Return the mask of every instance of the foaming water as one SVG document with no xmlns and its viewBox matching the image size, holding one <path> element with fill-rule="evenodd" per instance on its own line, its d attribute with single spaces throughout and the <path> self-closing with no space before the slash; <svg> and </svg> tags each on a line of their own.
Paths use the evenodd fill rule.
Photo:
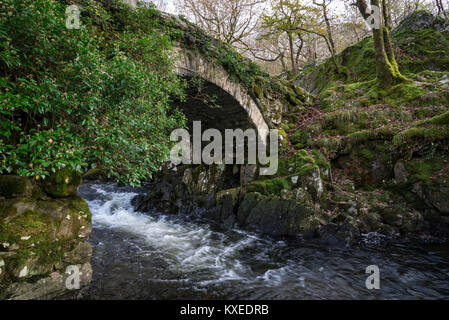
<svg viewBox="0 0 449 320">
<path fill-rule="evenodd" d="M 238 230 L 224 229 L 191 216 L 169 216 L 156 213 L 146 214 L 134 211 L 130 200 L 140 192 L 129 188 L 120 188 L 111 184 L 81 186 L 80 195 L 86 198 L 93 215 L 93 232 L 90 240 L 94 248 L 92 260 L 94 275 L 92 284 L 84 293 L 84 298 L 91 299 L 113 298 L 118 299 L 322 299 L 417 299 L 449 297 L 449 260 L 447 247 L 413 249 L 396 246 L 381 246 L 382 236 L 376 234 L 366 235 L 364 248 L 354 249 L 330 247 L 317 243 L 294 240 L 276 241 Z M 381 271 L 381 289 L 373 291 L 365 289 L 366 266 L 378 265 Z"/>
<path fill-rule="evenodd" d="M 145 243 L 157 250 L 168 263 L 171 270 L 176 271 L 200 271 L 209 270 L 221 277 L 230 278 L 237 278 L 243 267 L 236 255 L 252 244 L 257 238 L 250 236 L 244 236 L 231 244 L 225 234 L 212 231 L 207 225 L 198 225 L 172 217 L 160 215 L 153 216 L 134 211 L 130 201 L 138 194 L 131 192 L 106 192 L 101 186 L 95 185 L 90 188 L 105 197 L 101 200 L 88 201 L 93 214 L 93 221 L 94 227 L 111 229 L 125 232 L 144 239 Z"/>
</svg>

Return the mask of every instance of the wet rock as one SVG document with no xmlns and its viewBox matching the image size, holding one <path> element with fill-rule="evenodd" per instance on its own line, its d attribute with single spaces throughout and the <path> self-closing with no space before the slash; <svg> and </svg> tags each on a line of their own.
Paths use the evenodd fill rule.
<svg viewBox="0 0 449 320">
<path fill-rule="evenodd" d="M 356 242 L 355 241 L 360 237 L 360 230 L 356 227 L 348 223 L 344 223 L 344 224 L 340 226 L 336 234 L 336 238 L 340 240 L 345 242 L 348 246 Z"/>
<path fill-rule="evenodd" d="M 248 217 L 251 212 L 252 209 L 256 207 L 259 202 L 263 199 L 263 197 L 260 193 L 254 192 L 252 193 L 248 193 L 244 194 L 244 197 L 238 208 L 237 217 L 239 224 L 243 226 L 246 222 Z"/>
<path fill-rule="evenodd" d="M 68 252 L 64 253 L 64 261 L 70 264 L 81 264 L 87 261 L 89 261 L 92 255 L 92 247 L 89 243 L 85 242 L 80 242 L 73 250 Z"/>
<path fill-rule="evenodd" d="M 449 215 L 449 187 L 444 187 L 446 186 L 436 184 L 432 185 L 427 185 L 423 183 L 419 182 L 414 184 L 412 190 L 415 194 L 419 196 L 430 208 L 434 208 L 439 211 L 441 215 Z"/>
<path fill-rule="evenodd" d="M 319 238 L 320 236 L 320 241 L 323 243 L 332 245 L 337 244 L 340 242 L 336 235 L 338 231 L 339 227 L 337 224 L 333 223 L 328 223 L 328 224 L 322 227 L 318 230 Z"/>
<path fill-rule="evenodd" d="M 138 211 L 147 212 L 155 207 L 163 212 L 175 214 L 193 206 L 204 208 L 212 208 L 215 204 L 216 198 L 216 194 L 221 191 L 227 189 L 231 189 L 239 185 L 240 174 L 240 168 L 234 175 L 232 166 L 218 165 L 205 166 L 204 164 L 199 166 L 178 166 L 176 171 L 172 170 L 162 172 L 157 176 L 150 192 L 145 196 L 138 196 L 133 199 L 132 203 Z"/>
<path fill-rule="evenodd" d="M 3 292 L 3 296 L 7 297 L 12 300 L 30 300 L 51 299 L 55 297 L 71 291 L 71 290 L 67 288 L 67 282 L 71 280 L 67 278 L 71 275 L 65 272 L 59 271 L 53 272 L 48 276 L 31 283 L 25 282 L 17 283 L 19 282 L 14 283 Z M 86 263 L 81 265 L 76 265 L 79 271 L 80 276 L 79 281 L 80 288 L 87 286 L 90 282 L 92 277 L 92 269 L 90 263 Z"/>
<path fill-rule="evenodd" d="M 246 227 L 252 230 L 257 231 L 263 234 L 267 234 L 277 236 L 297 236 L 301 234 L 313 234 L 320 224 L 317 218 L 317 212 L 310 208 L 304 206 L 295 201 L 289 200 L 283 200 L 279 198 L 269 197 L 263 197 L 249 213 L 244 223 Z"/>
<path fill-rule="evenodd" d="M 216 209 L 219 216 L 220 221 L 223 222 L 227 221 L 227 224 L 232 223 L 236 221 L 236 214 L 239 196 L 240 189 L 232 189 L 223 191 L 218 193 L 216 197 Z"/>
</svg>

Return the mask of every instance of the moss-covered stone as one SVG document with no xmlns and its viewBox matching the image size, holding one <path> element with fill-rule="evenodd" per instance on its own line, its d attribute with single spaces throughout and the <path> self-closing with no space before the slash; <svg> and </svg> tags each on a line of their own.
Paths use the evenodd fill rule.
<svg viewBox="0 0 449 320">
<path fill-rule="evenodd" d="M 236 212 L 238 207 L 240 191 L 240 188 L 236 188 L 234 189 L 230 189 L 217 193 L 216 200 L 216 209 L 219 215 L 220 221 L 231 225 L 235 222 L 236 216 Z"/>
<path fill-rule="evenodd" d="M 33 189 L 34 187 L 32 183 L 28 178 L 14 175 L 0 175 L 0 197 L 10 198 L 17 197 L 31 197 L 33 193 Z"/>
<path fill-rule="evenodd" d="M 274 197 L 263 197 L 260 201 L 254 193 L 247 201 L 252 202 L 258 201 L 254 208 L 249 213 L 245 221 L 245 225 L 249 228 L 265 234 L 280 236 L 296 236 L 300 234 L 308 235 L 312 235 L 319 225 L 319 217 L 320 213 L 309 208 L 293 200 L 284 200 Z M 244 210 L 240 213 L 243 217 Z"/>
<path fill-rule="evenodd" d="M 425 70 L 444 71 L 449 71 L 449 22 L 428 12 L 418 11 L 407 17 L 391 35 L 393 44 L 397 49 L 396 56 L 400 71 L 408 77 Z M 376 78 L 375 68 L 371 67 L 376 64 L 372 37 L 367 37 L 356 44 L 345 49 L 336 57 L 342 67 L 348 70 L 350 77 L 340 74 L 336 69 L 331 59 L 327 60 L 316 68 L 306 68 L 299 76 L 295 83 L 304 87 L 312 92 L 320 94 L 322 99 L 327 99 L 325 92 L 329 92 L 337 87 L 339 82 L 356 83 L 362 83 L 372 81 Z M 415 93 L 412 98 L 418 97 L 419 88 L 411 87 Z M 328 103 L 338 106 L 338 101 L 333 101 L 329 98 Z M 398 89 L 396 98 L 400 97 Z M 412 92 L 404 91 L 406 95 Z M 378 92 L 373 92 L 376 96 Z"/>
<path fill-rule="evenodd" d="M 280 196 L 282 189 L 290 189 L 291 186 L 288 180 L 284 178 L 275 178 L 277 179 L 260 180 L 252 182 L 248 184 L 243 187 L 244 192 L 252 193 L 255 192 L 266 195 L 275 195 Z"/>
<path fill-rule="evenodd" d="M 88 264 L 90 257 L 90 245 L 86 242 L 91 231 L 91 214 L 85 200 L 79 197 L 74 196 L 63 198 L 52 199 L 30 198 L 17 198 L 0 200 L 0 257 L 4 260 L 3 275 L 0 279 L 0 298 L 12 298 L 19 292 L 26 295 L 31 294 L 38 296 L 37 291 L 44 289 L 49 296 L 63 293 L 67 289 L 62 286 L 53 289 L 45 287 L 38 289 L 33 285 L 38 281 L 51 278 L 50 275 L 55 273 L 64 274 L 66 267 L 70 264 Z M 26 290 L 38 290 L 33 293 Z"/>
<path fill-rule="evenodd" d="M 87 171 L 87 172 L 83 174 L 82 179 L 85 181 L 89 181 L 104 180 L 108 178 L 107 173 L 103 170 L 98 168 L 94 168 Z"/>
<path fill-rule="evenodd" d="M 58 171 L 53 174 L 48 178 L 41 183 L 41 185 L 44 191 L 51 196 L 56 197 L 66 197 L 72 195 L 76 195 L 78 188 L 82 181 L 81 176 L 79 173 L 69 168 L 65 168 Z"/>
</svg>

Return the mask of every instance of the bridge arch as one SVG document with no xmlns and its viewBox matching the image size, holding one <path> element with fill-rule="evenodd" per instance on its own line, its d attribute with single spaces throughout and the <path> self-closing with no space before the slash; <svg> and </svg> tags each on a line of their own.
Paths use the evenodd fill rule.
<svg viewBox="0 0 449 320">
<path fill-rule="evenodd" d="M 176 68 L 179 75 L 186 78 L 199 77 L 206 82 L 205 88 L 206 92 L 213 93 L 215 92 L 218 96 L 218 104 L 222 106 L 221 110 L 212 108 L 205 114 L 203 105 L 202 117 L 198 114 L 198 110 L 193 110 L 198 107 L 198 102 L 194 105 L 188 101 L 180 106 L 190 120 L 199 120 L 208 122 L 210 128 L 214 122 L 215 128 L 222 129 L 235 129 L 239 128 L 244 130 L 251 127 L 257 130 L 259 138 L 265 142 L 269 131 L 269 127 L 265 121 L 262 114 L 257 105 L 247 91 L 242 85 L 231 80 L 231 77 L 223 67 L 217 63 L 212 62 L 206 57 L 204 57 L 198 52 L 189 51 L 177 46 L 173 48 L 176 55 Z"/>
</svg>

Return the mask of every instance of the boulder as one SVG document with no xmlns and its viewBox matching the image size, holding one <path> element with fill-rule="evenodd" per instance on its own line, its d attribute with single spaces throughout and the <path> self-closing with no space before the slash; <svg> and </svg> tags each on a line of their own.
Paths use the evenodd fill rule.
<svg viewBox="0 0 449 320">
<path fill-rule="evenodd" d="M 262 197 L 260 201 L 250 210 L 244 224 L 247 228 L 261 233 L 276 236 L 285 236 L 312 235 L 320 224 L 319 219 L 320 213 L 293 200 L 285 200 L 275 197 Z M 239 212 L 239 216 L 244 217 L 243 210 Z"/>
<path fill-rule="evenodd" d="M 14 283 L 3 292 L 0 297 L 5 296 L 12 300 L 26 300 L 47 299 L 51 299 L 57 296 L 68 293 L 67 284 L 72 279 L 68 279 L 70 275 L 69 269 L 65 270 L 52 272 L 46 277 L 41 278 L 36 281 L 31 283 L 25 282 L 18 282 Z M 79 284 L 80 288 L 88 285 L 92 278 L 92 269 L 90 263 L 86 263 L 78 265 L 74 265 L 79 271 L 80 278 Z"/>
<path fill-rule="evenodd" d="M 108 179 L 108 175 L 107 174 L 104 170 L 98 168 L 94 168 L 89 170 L 82 176 L 82 180 L 85 181 L 93 181 L 104 180 Z"/>
<path fill-rule="evenodd" d="M 407 17 L 402 21 L 394 32 L 396 33 L 405 30 L 417 31 L 421 30 L 430 29 L 434 29 L 440 32 L 445 31 L 449 31 L 449 21 L 435 16 L 431 13 L 426 11 L 418 11 L 413 13 Z"/>
<path fill-rule="evenodd" d="M 91 215 L 88 205 L 83 198 L 75 196 L 70 197 L 49 199 L 40 197 L 19 197 L 0 200 L 0 265 L 0 299 L 11 299 L 52 298 L 64 293 L 68 290 L 62 281 L 66 278 L 65 271 L 68 266 L 77 265 L 86 271 L 81 277 L 81 286 L 89 283 L 91 275 L 89 261 L 93 250 L 88 242 L 88 237 L 91 231 Z"/>
<path fill-rule="evenodd" d="M 77 172 L 69 168 L 64 168 L 56 172 L 46 179 L 41 183 L 42 189 L 49 195 L 53 197 L 60 198 L 69 196 L 76 195 L 78 188 L 82 181 L 81 175 Z"/>
<path fill-rule="evenodd" d="M 31 197 L 33 193 L 35 186 L 28 178 L 14 175 L 0 175 L 0 197 L 8 198 L 21 197 Z"/>
</svg>

